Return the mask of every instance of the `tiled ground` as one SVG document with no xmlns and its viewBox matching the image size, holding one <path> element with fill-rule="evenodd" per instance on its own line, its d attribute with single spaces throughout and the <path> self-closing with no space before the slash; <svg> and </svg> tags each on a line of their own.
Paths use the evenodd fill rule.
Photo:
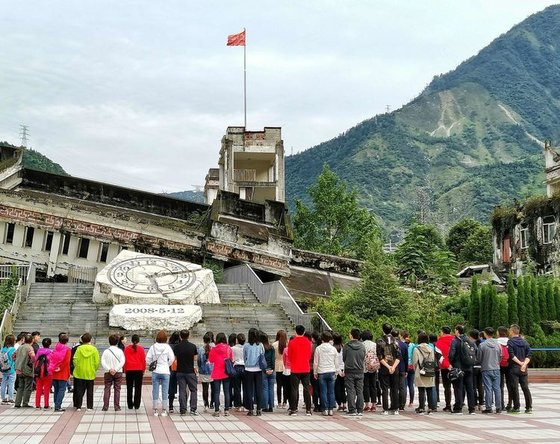
<svg viewBox="0 0 560 444">
<path fill-rule="evenodd" d="M 346 418 L 342 415 L 326 418 L 316 415 L 309 417 L 302 415 L 289 418 L 283 410 L 257 418 L 234 412 L 233 416 L 216 418 L 204 413 L 197 417 L 173 415 L 166 418 L 151 415 L 150 386 L 144 386 L 143 399 L 144 405 L 136 412 L 125 409 L 120 412 L 101 412 L 102 387 L 96 386 L 95 409 L 91 412 L 69 410 L 62 414 L 32 409 L 15 409 L 0 405 L 0 444 L 47 443 L 76 444 L 96 443 L 103 444 L 120 443 L 124 444 L 197 443 L 294 443 L 327 442 L 343 443 L 358 442 L 411 443 L 466 442 L 497 443 L 560 443 L 560 384 L 533 384 L 531 388 L 534 402 L 534 415 L 474 415 L 452 416 L 443 412 L 428 416 L 418 416 L 410 410 L 398 416 L 386 416 L 370 413 L 361 418 Z M 71 395 L 67 395 L 65 401 L 66 407 L 71 401 Z"/>
</svg>

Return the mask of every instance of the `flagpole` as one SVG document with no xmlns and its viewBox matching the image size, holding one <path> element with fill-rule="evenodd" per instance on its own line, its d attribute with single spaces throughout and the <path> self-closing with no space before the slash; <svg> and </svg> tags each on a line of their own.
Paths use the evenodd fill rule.
<svg viewBox="0 0 560 444">
<path fill-rule="evenodd" d="M 243 31 L 245 36 L 244 53 L 244 123 L 245 131 L 247 128 L 247 106 L 246 85 L 246 44 L 247 46 L 246 31 L 244 27 Z"/>
</svg>

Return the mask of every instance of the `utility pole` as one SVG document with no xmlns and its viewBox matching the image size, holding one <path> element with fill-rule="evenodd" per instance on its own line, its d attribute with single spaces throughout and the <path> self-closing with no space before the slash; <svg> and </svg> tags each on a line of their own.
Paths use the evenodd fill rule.
<svg viewBox="0 0 560 444">
<path fill-rule="evenodd" d="M 385 110 L 386 108 L 386 113 L 389 113 L 390 111 L 390 106 L 388 105 L 386 105 Z"/>
<path fill-rule="evenodd" d="M 27 125 L 21 124 L 20 126 L 20 130 L 21 146 L 27 148 L 28 142 L 29 131 Z"/>
</svg>

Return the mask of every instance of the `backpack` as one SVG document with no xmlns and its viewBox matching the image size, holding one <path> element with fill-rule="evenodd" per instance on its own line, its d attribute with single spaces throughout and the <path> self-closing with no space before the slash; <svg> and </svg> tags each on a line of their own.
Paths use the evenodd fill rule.
<svg viewBox="0 0 560 444">
<path fill-rule="evenodd" d="M 507 346 L 503 345 L 500 345 L 502 354 L 501 353 L 500 367 L 507 367 L 509 363 L 509 352 Z"/>
<path fill-rule="evenodd" d="M 417 346 L 417 349 L 423 359 L 419 362 L 420 372 L 419 370 L 420 375 L 427 377 L 435 377 L 437 365 L 435 359 L 432 359 L 428 353 L 427 357 Z"/>
<path fill-rule="evenodd" d="M 465 340 L 461 339 L 460 352 L 460 360 L 463 365 L 467 367 L 471 367 L 475 365 L 477 359 L 476 346 L 469 341 L 465 339 Z"/>
<path fill-rule="evenodd" d="M 4 373 L 10 371 L 11 369 L 11 365 L 9 353 L 10 349 L 6 349 L 6 351 L 0 351 L 0 371 Z"/>
<path fill-rule="evenodd" d="M 396 347 L 398 347 L 396 341 L 390 343 L 385 340 L 385 338 L 382 338 L 380 342 L 383 351 L 384 359 L 387 364 L 391 366 L 395 362 L 396 358 L 398 355 Z"/>
<path fill-rule="evenodd" d="M 380 362 L 376 354 L 374 349 L 371 349 L 366 352 L 365 359 L 365 367 L 366 371 L 372 373 L 378 371 L 380 367 Z"/>
<path fill-rule="evenodd" d="M 48 375 L 48 363 L 47 356 L 45 355 L 41 355 L 37 360 L 35 364 L 34 373 L 35 376 L 39 378 L 44 377 Z M 41 371 L 41 368 L 43 368 L 43 371 Z"/>
</svg>

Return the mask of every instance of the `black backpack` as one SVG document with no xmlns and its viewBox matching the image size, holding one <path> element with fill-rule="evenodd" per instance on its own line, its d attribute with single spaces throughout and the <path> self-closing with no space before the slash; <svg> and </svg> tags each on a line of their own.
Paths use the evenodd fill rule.
<svg viewBox="0 0 560 444">
<path fill-rule="evenodd" d="M 35 364 L 34 370 L 34 374 L 36 378 L 44 377 L 48 375 L 48 360 L 46 355 L 41 355 L 37 360 Z M 43 368 L 43 371 L 41 371 L 41 368 Z"/>
<path fill-rule="evenodd" d="M 417 349 L 422 358 L 419 362 L 420 372 L 419 370 L 420 375 L 428 377 L 434 377 L 436 373 L 437 365 L 435 359 L 431 359 L 430 353 L 426 356 L 418 346 Z"/>
<path fill-rule="evenodd" d="M 396 341 L 389 343 L 385 337 L 382 337 L 379 342 L 383 352 L 383 357 L 385 361 L 388 365 L 393 365 L 399 354 L 398 345 Z"/>
<path fill-rule="evenodd" d="M 462 365 L 466 367 L 471 367 L 475 365 L 477 357 L 476 345 L 468 340 L 464 339 L 461 339 L 460 350 L 460 360 Z"/>
</svg>

